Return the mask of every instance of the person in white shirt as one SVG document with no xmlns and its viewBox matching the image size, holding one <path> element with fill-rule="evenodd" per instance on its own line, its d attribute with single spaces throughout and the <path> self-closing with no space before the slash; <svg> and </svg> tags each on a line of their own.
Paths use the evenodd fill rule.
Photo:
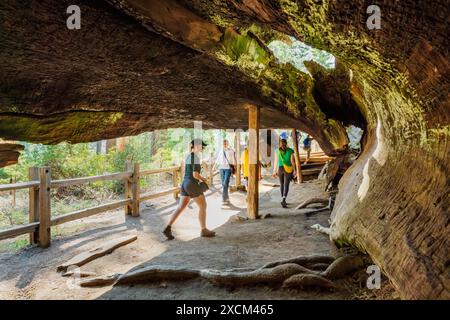
<svg viewBox="0 0 450 320">
<path fill-rule="evenodd" d="M 223 204 L 230 204 L 229 197 L 229 184 L 231 176 L 234 172 L 236 167 L 236 158 L 235 153 L 233 149 L 229 147 L 229 142 L 225 139 L 223 142 L 223 149 L 218 153 L 216 163 L 215 161 L 214 171 L 218 167 L 220 172 L 220 176 L 222 184 L 223 189 L 222 196 Z"/>
</svg>

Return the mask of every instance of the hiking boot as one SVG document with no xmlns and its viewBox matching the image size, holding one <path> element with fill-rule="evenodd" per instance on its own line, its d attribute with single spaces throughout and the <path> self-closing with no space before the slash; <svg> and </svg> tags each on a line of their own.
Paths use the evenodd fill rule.
<svg viewBox="0 0 450 320">
<path fill-rule="evenodd" d="M 201 230 L 201 237 L 214 237 L 216 233 L 213 231 L 209 230 L 205 228 L 206 229 Z"/>
<path fill-rule="evenodd" d="M 281 203 L 281 204 L 283 208 L 287 208 L 287 204 L 284 198 Z"/>
<path fill-rule="evenodd" d="M 172 233 L 171 228 L 171 226 L 168 226 L 164 229 L 163 234 L 166 236 L 167 240 L 171 240 L 175 239 L 175 238 Z"/>
</svg>

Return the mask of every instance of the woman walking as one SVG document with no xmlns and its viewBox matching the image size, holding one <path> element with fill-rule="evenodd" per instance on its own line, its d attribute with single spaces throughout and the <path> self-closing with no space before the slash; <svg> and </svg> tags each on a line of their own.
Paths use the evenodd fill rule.
<svg viewBox="0 0 450 320">
<path fill-rule="evenodd" d="M 206 183 L 206 179 L 200 175 L 201 169 L 200 158 L 200 154 L 206 145 L 201 139 L 193 139 L 190 144 L 191 152 L 186 159 L 185 164 L 185 173 L 183 181 L 181 185 L 180 197 L 180 201 L 178 206 L 171 218 L 163 233 L 169 241 L 174 239 L 171 227 L 189 203 L 191 197 L 199 207 L 199 219 L 201 230 L 200 236 L 205 237 L 215 237 L 215 232 L 211 231 L 206 228 L 206 210 L 207 206 L 206 199 L 203 193 L 208 189 L 208 185 Z"/>
<path fill-rule="evenodd" d="M 287 139 L 281 139 L 279 148 L 275 154 L 275 164 L 273 173 L 273 177 L 278 176 L 279 178 L 281 195 L 282 199 L 281 204 L 283 208 L 287 208 L 286 200 L 289 190 L 289 186 L 290 182 L 293 178 L 295 163 L 294 153 L 293 149 L 287 147 Z"/>
</svg>

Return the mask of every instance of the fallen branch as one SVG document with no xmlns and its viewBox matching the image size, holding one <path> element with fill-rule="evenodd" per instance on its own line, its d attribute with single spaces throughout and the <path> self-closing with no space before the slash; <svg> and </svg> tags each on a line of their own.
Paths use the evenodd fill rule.
<svg viewBox="0 0 450 320">
<path fill-rule="evenodd" d="M 67 262 L 57 267 L 57 271 L 66 271 L 71 266 L 77 266 L 79 267 L 93 260 L 103 256 L 110 253 L 118 248 L 134 241 L 137 239 L 137 236 L 125 236 L 120 238 L 112 240 L 103 244 L 96 248 L 83 253 L 79 254 L 71 259 Z"/>
</svg>

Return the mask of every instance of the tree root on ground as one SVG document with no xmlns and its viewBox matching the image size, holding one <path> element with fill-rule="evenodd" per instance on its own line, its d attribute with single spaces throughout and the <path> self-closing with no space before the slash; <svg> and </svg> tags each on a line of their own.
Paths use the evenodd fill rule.
<svg viewBox="0 0 450 320">
<path fill-rule="evenodd" d="M 336 258 L 326 255 L 306 255 L 269 263 L 259 268 L 237 268 L 221 270 L 207 269 L 194 269 L 172 266 L 156 265 L 134 270 L 123 274 L 118 274 L 82 280 L 80 286 L 87 287 L 109 285 L 124 285 L 140 283 L 157 283 L 163 281 L 185 281 L 199 278 L 209 282 L 214 285 L 233 287 L 251 286 L 260 284 L 278 286 L 285 288 L 293 288 L 304 289 L 312 287 L 327 290 L 332 290 L 338 287 L 333 281 L 342 278 L 355 271 L 364 267 L 364 259 L 360 256 L 344 256 Z"/>
<path fill-rule="evenodd" d="M 330 228 L 326 227 L 321 226 L 323 225 L 317 224 L 315 224 L 311 226 L 311 228 L 316 230 L 327 235 L 330 235 L 331 231 Z"/>
<path fill-rule="evenodd" d="M 303 202 L 294 209 L 304 209 L 313 204 L 326 204 L 326 206 L 325 206 L 310 210 L 306 212 L 305 213 L 306 216 L 310 216 L 317 213 L 328 210 L 332 211 L 334 204 L 334 196 L 336 195 L 331 195 L 328 199 L 322 198 L 312 198 Z"/>
<path fill-rule="evenodd" d="M 325 205 L 329 203 L 329 199 L 321 198 L 312 198 L 305 201 L 298 205 L 295 209 L 301 209 L 305 208 L 310 205 L 313 204 L 323 204 Z"/>
</svg>

